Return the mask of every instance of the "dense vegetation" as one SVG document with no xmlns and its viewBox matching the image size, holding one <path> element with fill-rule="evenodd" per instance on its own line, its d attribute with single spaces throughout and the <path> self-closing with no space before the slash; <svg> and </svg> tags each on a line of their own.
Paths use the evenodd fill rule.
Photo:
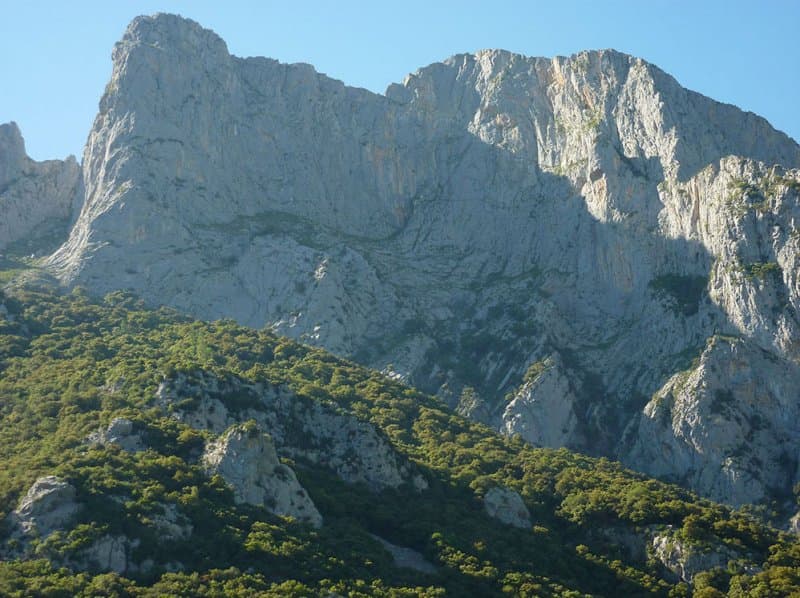
<svg viewBox="0 0 800 598">
<path fill-rule="evenodd" d="M 237 595 L 296 596 L 321 594 L 402 596 L 409 595 L 608 595 L 786 596 L 800 591 L 800 544 L 749 516 L 700 499 L 679 488 L 637 475 L 608 460 L 589 458 L 562 450 L 535 449 L 452 414 L 438 401 L 373 372 L 315 349 L 228 321 L 196 322 L 165 309 L 151 310 L 129 295 L 116 292 L 97 302 L 78 290 L 64 297 L 45 291 L 21 290 L 0 299 L 0 358 L 0 520 L 4 520 L 38 476 L 56 474 L 73 484 L 83 505 L 74 528 L 42 539 L 35 547 L 34 560 L 0 562 L 0 595 Z M 159 382 L 175 372 L 196 370 L 289 387 L 299 396 L 331 404 L 375 425 L 424 474 L 431 487 L 420 493 L 409 486 L 377 493 L 340 481 L 332 472 L 300 461 L 290 463 L 326 520 L 319 531 L 258 508 L 234 504 L 232 492 L 219 477 L 206 477 L 196 459 L 210 433 L 190 428 L 159 409 L 153 400 Z M 621 538 L 638 539 L 644 547 L 648 533 L 671 528 L 676 540 L 704 551 L 723 546 L 742 559 L 696 577 L 693 588 L 671 576 L 656 559 L 636 555 Z M 156 562 L 150 570 L 126 575 L 69 569 L 74 553 L 108 532 L 141 539 L 135 556 Z M 487 489 L 501 484 L 520 492 L 532 514 L 531 529 L 507 527 L 488 517 L 480 499 Z M 130 453 L 116 447 L 87 445 L 86 436 L 120 415 L 132 419 L 148 440 L 148 450 Z M 439 569 L 430 576 L 397 567 L 371 534 L 419 551 Z M 194 525 L 191 538 L 163 541 L 152 525 L 163 505 L 172 505 Z"/>
</svg>

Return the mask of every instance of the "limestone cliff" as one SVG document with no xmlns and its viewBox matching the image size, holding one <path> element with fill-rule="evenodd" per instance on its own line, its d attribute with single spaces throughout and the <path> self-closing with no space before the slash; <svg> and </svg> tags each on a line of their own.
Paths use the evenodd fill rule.
<svg viewBox="0 0 800 598">
<path fill-rule="evenodd" d="M 80 167 L 72 155 L 64 161 L 56 160 L 37 162 L 27 156 L 21 133 L 15 122 L 0 125 L 0 253 L 15 243 L 23 242 L 28 250 L 40 249 L 41 243 L 36 242 L 44 237 L 44 247 L 53 248 L 53 236 L 59 244 L 66 237 L 69 225 L 83 198 L 83 191 L 80 180 Z"/>
<path fill-rule="evenodd" d="M 540 427 L 533 441 L 615 456 L 646 471 L 682 480 L 706 496 L 737 502 L 774 493 L 772 473 L 747 483 L 748 490 L 729 496 L 729 476 L 718 464 L 734 457 L 726 448 L 712 458 L 678 426 L 659 425 L 659 436 L 681 460 L 644 458 L 641 446 L 655 407 L 645 405 L 718 334 L 738 338 L 739 354 L 764 355 L 775 381 L 767 396 L 753 390 L 753 409 L 764 422 L 778 422 L 780 405 L 796 405 L 798 349 L 800 147 L 761 118 L 687 90 L 655 66 L 612 50 L 579 53 L 571 57 L 531 58 L 495 49 L 460 55 L 419 70 L 381 95 L 345 86 L 305 65 L 231 56 L 218 35 L 180 17 L 159 15 L 135 19 L 113 51 L 113 73 L 83 154 L 84 204 L 67 242 L 48 259 L 48 267 L 67 285 L 81 284 L 97 293 L 129 287 L 154 304 L 166 303 L 204 318 L 231 317 L 250 326 L 266 326 L 399 376 L 456 404 L 466 385 L 485 403 L 492 424 L 514 434 L 525 417 Z M 783 492 L 797 479 L 798 435 L 785 430 L 780 451 L 766 450 L 757 435 L 749 447 L 757 458 L 794 473 L 779 483 Z M 520 386 L 527 367 L 555 354 L 564 365 L 519 391 L 506 410 L 502 397 Z M 554 430 L 545 430 L 546 404 L 560 414 Z M 705 401 L 698 387 L 680 400 L 687 405 Z M 701 431 L 712 423 L 702 414 L 692 427 Z"/>
</svg>

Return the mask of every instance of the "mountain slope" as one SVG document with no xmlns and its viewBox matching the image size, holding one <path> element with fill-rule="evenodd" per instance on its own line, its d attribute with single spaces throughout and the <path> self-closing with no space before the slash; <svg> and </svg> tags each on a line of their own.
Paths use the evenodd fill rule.
<svg viewBox="0 0 800 598">
<path fill-rule="evenodd" d="M 136 18 L 115 48 L 113 73 L 82 160 L 86 198 L 67 242 L 48 259 L 46 267 L 66 285 L 83 285 L 96 294 L 131 288 L 152 305 L 166 304 L 203 318 L 230 317 L 247 326 L 265 326 L 401 377 L 482 421 L 534 443 L 569 447 L 618 458 L 640 470 L 685 483 L 704 495 L 735 504 L 777 500 L 782 508 L 798 478 L 798 314 L 798 203 L 800 147 L 761 118 L 690 92 L 650 63 L 612 51 L 586 52 L 567 58 L 530 58 L 492 49 L 425 67 L 382 95 L 344 86 L 304 65 L 283 65 L 269 59 L 232 57 L 220 37 L 192 22 L 170 15 Z M 700 381 L 714 376 L 701 354 L 720 337 L 736 339 L 739 355 L 762 355 L 766 371 L 742 370 L 742 382 L 759 390 L 740 396 L 726 379 L 716 381 L 719 391 L 751 402 L 756 424 L 739 423 L 737 410 L 710 410 L 714 397 L 688 387 L 678 409 L 657 398 L 672 392 L 676 375 Z M 676 458 L 655 458 L 642 447 L 654 433 Z M 709 449 L 709 431 L 718 426 L 728 431 L 722 448 Z M 761 379 L 777 382 L 762 390 Z"/>
<path fill-rule="evenodd" d="M 114 293 L 95 303 L 79 291 L 67 296 L 18 289 L 12 297 L 0 297 L 0 392 L 2 397 L 0 449 L 5 467 L 0 472 L 0 594 L 13 595 L 48 592 L 52 595 L 300 595 L 350 592 L 361 595 L 686 595 L 689 587 L 739 595 L 785 595 L 800 587 L 798 542 L 745 515 L 697 498 L 676 487 L 644 478 L 608 461 L 592 459 L 561 450 L 536 449 L 451 414 L 442 403 L 408 387 L 316 349 L 227 322 L 199 323 L 166 310 L 150 311 L 128 294 Z M 288 483 L 317 509 L 322 519 L 280 516 L 280 501 L 247 493 Z M 208 468 L 208 455 L 220 455 L 236 436 L 237 474 Z M 265 474 L 263 445 L 273 442 L 283 460 Z M 337 462 L 336 456 L 336 432 L 346 427 L 349 451 Z M 322 452 L 314 441 L 327 435 Z"/>
</svg>

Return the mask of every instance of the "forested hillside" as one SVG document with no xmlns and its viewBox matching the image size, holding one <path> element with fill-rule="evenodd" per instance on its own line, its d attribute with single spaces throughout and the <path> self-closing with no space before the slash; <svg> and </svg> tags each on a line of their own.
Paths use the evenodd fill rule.
<svg viewBox="0 0 800 598">
<path fill-rule="evenodd" d="M 18 289 L 0 297 L 0 503 L 1 536 L 0 595 L 340 595 L 427 596 L 558 595 L 785 596 L 800 593 L 800 543 L 748 515 L 699 498 L 685 490 L 632 473 L 613 462 L 559 450 L 534 448 L 450 413 L 440 401 L 324 351 L 224 320 L 210 323 L 192 320 L 168 309 L 151 310 L 131 295 L 116 291 L 97 302 L 78 289 L 64 296 L 46 290 Z M 244 446 L 276 446 L 282 462 L 271 479 L 277 485 L 295 477 L 322 519 L 280 516 L 282 496 L 253 505 L 223 468 L 210 470 L 209 446 L 218 452 L 237 437 Z M 340 453 L 339 430 L 345 430 L 352 450 Z M 31 488 L 48 493 L 49 507 Z"/>
</svg>

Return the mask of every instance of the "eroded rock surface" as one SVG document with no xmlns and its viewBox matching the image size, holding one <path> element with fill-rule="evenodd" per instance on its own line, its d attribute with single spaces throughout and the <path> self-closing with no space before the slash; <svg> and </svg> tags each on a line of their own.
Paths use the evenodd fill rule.
<svg viewBox="0 0 800 598">
<path fill-rule="evenodd" d="M 798 454 L 796 448 L 800 432 L 800 404 L 797 399 L 798 366 L 779 359 L 750 341 L 729 337 L 714 336 L 710 339 L 694 367 L 671 378 L 647 405 L 641 418 L 630 430 L 633 445 L 624 459 L 641 471 L 680 482 L 690 487 L 703 488 L 705 495 L 738 505 L 760 501 L 769 497 L 768 489 L 781 487 L 796 476 Z"/>
<path fill-rule="evenodd" d="M 569 376 L 557 355 L 553 355 L 538 363 L 539 367 L 520 388 L 506 407 L 502 416 L 501 432 L 510 436 L 518 436 L 534 446 L 546 447 L 581 446 L 581 441 L 579 435 L 576 411 L 578 407 L 578 400 Z"/>
<path fill-rule="evenodd" d="M 534 444 L 558 444 L 639 464 L 644 462 L 619 441 L 625 428 L 635 435 L 643 406 L 716 334 L 735 336 L 775 360 L 776 389 L 798 387 L 794 364 L 799 363 L 800 253 L 800 146 L 762 119 L 682 88 L 673 78 L 645 61 L 610 50 L 536 59 L 494 49 L 458 55 L 416 71 L 381 95 L 343 85 L 302 64 L 286 65 L 265 58 L 234 58 L 218 35 L 175 15 L 136 18 L 114 50 L 112 74 L 82 160 L 85 200 L 67 242 L 48 259 L 46 267 L 66 285 L 80 284 L 97 293 L 129 287 L 153 304 L 168 304 L 203 318 L 231 317 L 253 327 L 267 326 L 400 377 L 455 404 L 468 385 L 484 403 L 475 416 L 514 434 L 525 424 Z M 765 464 L 766 477 L 739 476 L 729 499 L 717 475 L 689 475 L 685 482 L 702 494 L 735 502 L 786 492 L 798 480 L 796 472 L 770 487 L 780 456 L 756 441 L 751 452 Z M 565 362 L 525 388 L 523 378 L 527 365 L 555 353 Z M 767 423 L 781 418 L 771 406 L 788 404 L 796 395 L 771 396 L 753 409 Z M 0 172 L 16 172 L 21 162 L 19 144 L 7 142 Z M 687 460 L 655 461 L 664 477 L 681 477 Z M 694 451 L 697 471 L 719 467 L 721 456 Z M 684 445 L 683 432 L 668 426 L 666 444 Z M 784 448 L 793 460 L 800 451 L 796 433 Z M 516 402 L 507 419 L 502 414 L 508 392 Z M 691 427 L 711 429 L 711 421 L 696 421 Z M 552 409 L 552 426 L 543 425 L 546 410 Z"/>
<path fill-rule="evenodd" d="M 141 436 L 135 430 L 135 425 L 132 420 L 125 418 L 116 418 L 109 423 L 106 429 L 97 431 L 90 434 L 87 440 L 92 444 L 104 445 L 113 444 L 118 446 L 124 450 L 130 452 L 135 452 L 144 450 L 145 446 Z"/>
<path fill-rule="evenodd" d="M 236 503 L 246 503 L 266 508 L 277 515 L 290 516 L 316 527 L 322 526 L 322 517 L 305 490 L 299 483 L 293 470 L 279 461 L 272 439 L 254 423 L 233 426 L 215 442 L 208 445 L 202 459 L 205 468 L 211 474 L 219 474 L 233 489 Z"/>
<path fill-rule="evenodd" d="M 710 546 L 692 545 L 677 538 L 669 532 L 654 534 L 652 538 L 652 547 L 655 558 L 659 561 L 679 579 L 688 583 L 692 582 L 694 577 L 697 573 L 715 568 L 726 569 L 729 561 L 738 559 L 743 556 L 724 546 Z"/>
<path fill-rule="evenodd" d="M 83 196 L 80 166 L 72 155 L 64 161 L 56 160 L 37 162 L 27 156 L 21 133 L 15 122 L 0 125 L 0 253 L 15 242 L 26 241 L 26 248 L 36 249 L 35 240 L 39 237 L 56 237 L 59 244 L 66 238 L 73 215 L 77 216 Z M 54 240 L 50 239 L 44 244 L 52 250 Z"/>
<path fill-rule="evenodd" d="M 350 483 L 365 483 L 373 492 L 410 483 L 420 491 L 428 487 L 426 480 L 393 449 L 388 439 L 373 426 L 350 415 L 339 412 L 331 405 L 325 405 L 297 395 L 284 387 L 249 384 L 234 376 L 222 378 L 202 372 L 179 374 L 162 382 L 157 392 L 156 401 L 183 422 L 199 429 L 207 429 L 220 433 L 234 424 L 252 420 L 269 432 L 281 454 L 294 458 L 301 458 L 333 470 L 342 479 Z"/>
<path fill-rule="evenodd" d="M 394 544 L 376 535 L 371 536 L 380 543 L 386 551 L 390 553 L 393 559 L 395 566 L 402 568 L 412 569 L 419 572 L 427 574 L 433 574 L 437 573 L 437 568 L 418 551 L 405 547 Z"/>
<path fill-rule="evenodd" d="M 516 491 L 503 487 L 495 487 L 488 490 L 484 498 L 484 504 L 486 512 L 492 517 L 508 525 L 524 529 L 531 527 L 530 514 L 521 496 Z"/>
<path fill-rule="evenodd" d="M 75 501 L 76 493 L 75 488 L 67 482 L 55 476 L 45 476 L 37 479 L 21 500 L 17 508 L 11 515 L 12 521 L 24 535 L 44 537 L 56 530 L 65 529 L 75 516 L 79 509 L 79 505 Z"/>
</svg>

